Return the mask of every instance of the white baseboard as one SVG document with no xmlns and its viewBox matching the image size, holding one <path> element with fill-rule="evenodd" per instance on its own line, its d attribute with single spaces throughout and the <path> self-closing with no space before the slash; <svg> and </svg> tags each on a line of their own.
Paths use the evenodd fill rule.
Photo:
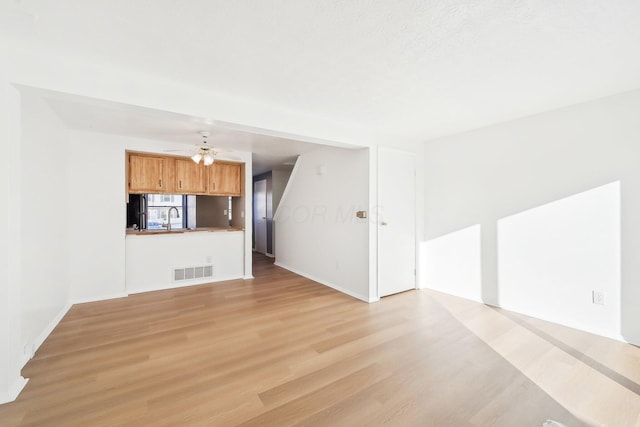
<svg viewBox="0 0 640 427">
<path fill-rule="evenodd" d="M 128 294 L 126 293 L 115 293 L 117 294 L 112 294 L 99 297 L 84 298 L 74 299 L 72 304 L 81 304 L 93 302 L 109 300 L 111 299 L 124 298 L 128 296 Z"/>
<path fill-rule="evenodd" d="M 303 272 L 291 267 L 276 261 L 274 265 L 285 269 L 299 275 L 319 283 L 323 285 L 355 298 L 368 303 L 373 302 L 369 298 L 352 291 L 319 278 L 313 275 Z"/>
<path fill-rule="evenodd" d="M 14 383 L 14 384 L 5 391 L 0 394 L 0 404 L 14 402 L 28 382 L 29 380 L 20 376 Z"/>
<path fill-rule="evenodd" d="M 604 331 L 592 328 L 576 322 L 569 322 L 565 320 L 542 315 L 532 311 L 524 310 L 520 307 L 506 306 L 483 301 L 481 298 L 478 298 L 467 295 L 461 295 L 445 291 L 445 290 L 427 287 L 421 289 L 437 292 L 485 305 L 509 311 L 527 316 L 563 326 L 579 330 L 596 335 L 635 345 L 638 345 L 638 343 L 629 342 L 621 333 L 613 333 L 609 331 Z"/>
<path fill-rule="evenodd" d="M 148 292 L 158 291 L 165 290 L 174 289 L 192 286 L 206 285 L 207 284 L 221 282 L 225 281 L 240 280 L 244 279 L 243 274 L 238 276 L 218 277 L 212 280 L 201 281 L 183 282 L 173 282 L 169 284 L 163 285 L 157 287 L 141 288 L 142 289 L 129 290 L 129 295 Z"/>
<path fill-rule="evenodd" d="M 35 353 L 60 322 L 70 309 L 73 304 L 67 303 L 58 313 L 51 321 L 47 326 L 35 339 L 33 343 L 27 343 L 32 345 L 33 351 L 29 354 L 25 354 L 22 365 L 23 366 L 33 357 Z"/>
<path fill-rule="evenodd" d="M 521 314 L 548 322 L 579 330 L 592 334 L 601 336 L 623 342 L 628 343 L 628 341 L 619 333 L 611 331 L 598 329 L 580 322 L 570 321 L 572 320 L 554 318 L 553 316 L 541 315 L 539 313 L 529 310 L 524 310 L 520 307 L 507 306 L 496 304 L 484 304 L 490 305 L 501 309 Z"/>
<path fill-rule="evenodd" d="M 274 257 L 276 256 L 270 253 L 265 253 L 265 256 L 272 258 L 276 258 Z"/>
<path fill-rule="evenodd" d="M 73 305 L 71 303 L 67 303 L 56 315 L 36 338 L 31 342 L 26 343 L 23 349 L 22 356 L 19 362 L 19 365 L 22 369 L 35 354 L 39 348 L 60 322 Z M 28 381 L 28 379 L 21 377 L 19 378 L 11 389 L 4 393 L 0 393 L 0 404 L 15 400 Z"/>
</svg>

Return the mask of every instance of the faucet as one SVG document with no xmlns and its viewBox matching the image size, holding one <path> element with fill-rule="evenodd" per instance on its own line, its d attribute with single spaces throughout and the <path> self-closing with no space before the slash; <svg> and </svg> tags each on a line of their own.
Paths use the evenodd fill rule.
<svg viewBox="0 0 640 427">
<path fill-rule="evenodd" d="M 171 231 L 171 213 L 172 209 L 175 209 L 176 213 L 176 218 L 180 218 L 178 209 L 174 206 L 173 206 L 169 208 L 167 214 L 167 224 L 162 226 L 167 228 L 167 231 Z"/>
</svg>

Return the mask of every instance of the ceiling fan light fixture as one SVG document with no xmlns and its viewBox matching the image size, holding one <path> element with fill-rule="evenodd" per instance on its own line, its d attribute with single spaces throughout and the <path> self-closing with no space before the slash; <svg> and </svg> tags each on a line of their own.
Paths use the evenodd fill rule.
<svg viewBox="0 0 640 427">
<path fill-rule="evenodd" d="M 194 154 L 191 158 L 194 162 L 198 164 L 203 157 L 200 153 Z M 206 157 L 205 159 L 205 165 L 206 163 Z"/>
<path fill-rule="evenodd" d="M 214 158 L 210 153 L 206 153 L 203 158 L 205 167 L 206 166 L 209 166 L 214 163 Z"/>
</svg>

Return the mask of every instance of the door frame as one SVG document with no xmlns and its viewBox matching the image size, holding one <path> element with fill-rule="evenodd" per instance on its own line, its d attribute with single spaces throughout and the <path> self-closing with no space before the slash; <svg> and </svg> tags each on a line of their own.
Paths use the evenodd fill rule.
<svg viewBox="0 0 640 427">
<path fill-rule="evenodd" d="M 411 289 L 420 289 L 419 252 L 419 242 L 418 235 L 422 228 L 418 220 L 422 205 L 418 193 L 422 187 L 420 183 L 419 152 L 404 150 L 381 146 L 376 146 L 370 148 L 369 165 L 369 190 L 370 210 L 369 233 L 369 302 L 375 302 L 380 300 L 379 280 L 380 260 L 379 233 L 381 219 L 378 214 L 379 204 L 379 186 L 380 182 L 379 169 L 380 149 L 395 150 L 408 153 L 415 156 L 414 193 L 414 266 L 415 270 L 414 287 Z"/>
<path fill-rule="evenodd" d="M 268 236 L 267 225 L 268 221 L 267 212 L 267 207 L 268 203 L 267 198 L 267 179 L 265 178 L 253 182 L 253 224 L 253 250 L 258 252 L 258 231 L 257 222 L 258 220 L 256 198 L 256 186 L 260 183 L 264 182 L 264 187 L 265 189 L 264 193 L 265 225 L 265 233 L 264 240 L 265 248 L 264 254 L 266 255 L 268 252 L 268 241 L 267 243 Z"/>
</svg>

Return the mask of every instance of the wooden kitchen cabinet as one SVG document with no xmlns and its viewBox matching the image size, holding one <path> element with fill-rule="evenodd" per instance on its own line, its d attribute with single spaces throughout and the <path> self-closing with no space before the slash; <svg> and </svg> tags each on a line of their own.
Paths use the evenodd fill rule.
<svg viewBox="0 0 640 427">
<path fill-rule="evenodd" d="M 242 164 L 238 163 L 219 161 L 215 161 L 209 168 L 209 194 L 233 196 L 242 196 Z"/>
<path fill-rule="evenodd" d="M 171 168 L 173 164 L 173 159 L 161 156 L 155 156 L 130 153 L 128 156 L 128 189 L 130 193 L 165 193 L 171 191 L 171 186 L 168 179 L 171 174 Z"/>
<path fill-rule="evenodd" d="M 190 158 L 131 152 L 127 152 L 127 187 L 128 193 L 135 194 L 145 193 L 160 194 L 209 195 L 242 196 L 243 184 L 244 164 L 233 162 L 216 160 L 212 165 L 206 166 L 193 162 Z"/>
<path fill-rule="evenodd" d="M 204 165 L 195 163 L 189 157 L 184 159 L 175 159 L 175 177 L 176 175 L 175 188 L 177 194 L 202 194 L 206 193 L 207 185 L 207 179 Z"/>
</svg>

